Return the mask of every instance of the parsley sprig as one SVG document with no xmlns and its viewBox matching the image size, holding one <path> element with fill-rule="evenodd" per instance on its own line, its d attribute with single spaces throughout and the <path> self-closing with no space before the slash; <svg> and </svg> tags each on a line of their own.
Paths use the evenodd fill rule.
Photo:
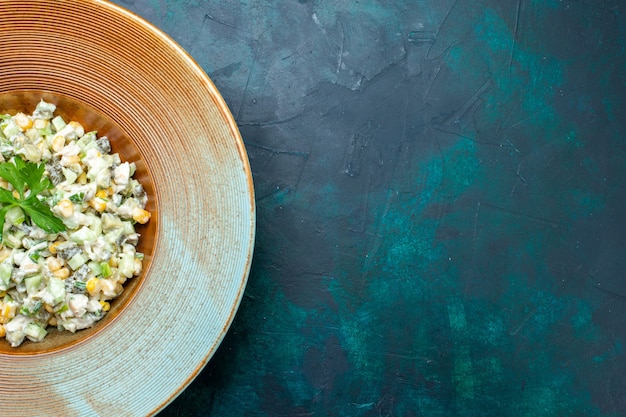
<svg viewBox="0 0 626 417">
<path fill-rule="evenodd" d="M 26 216 L 33 223 L 48 233 L 57 233 L 66 230 L 66 226 L 51 210 L 49 206 L 38 198 L 39 194 L 46 190 L 53 188 L 53 184 L 45 174 L 45 163 L 37 164 L 25 161 L 19 157 L 14 157 L 12 161 L 0 163 L 0 176 L 10 183 L 20 196 L 16 198 L 11 191 L 0 187 L 0 240 L 4 227 L 6 214 L 12 207 L 20 207 Z"/>
</svg>

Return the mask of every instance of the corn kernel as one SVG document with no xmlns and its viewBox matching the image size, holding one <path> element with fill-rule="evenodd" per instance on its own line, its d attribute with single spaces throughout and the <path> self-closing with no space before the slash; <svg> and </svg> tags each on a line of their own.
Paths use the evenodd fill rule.
<svg viewBox="0 0 626 417">
<path fill-rule="evenodd" d="M 67 267 L 63 267 L 55 271 L 53 271 L 53 275 L 58 278 L 63 279 L 67 279 L 65 278 L 69 277 L 70 273 L 69 269 Z"/>
<path fill-rule="evenodd" d="M 82 161 L 81 160 L 79 155 L 71 155 L 67 156 L 63 156 L 61 160 L 61 164 L 65 166 L 69 166 L 74 164 L 78 164 Z"/>
<path fill-rule="evenodd" d="M 20 195 L 18 191 L 17 190 L 13 190 L 12 194 L 14 198 L 19 199 L 20 197 Z"/>
<path fill-rule="evenodd" d="M 0 187 L 5 188 L 3 189 L 8 189 L 9 185 L 8 180 L 7 182 L 4 178 L 0 178 Z"/>
<path fill-rule="evenodd" d="M 41 150 L 41 159 L 47 161 L 51 159 L 52 159 L 52 154 L 45 144 L 43 144 L 43 146 Z"/>
<path fill-rule="evenodd" d="M 116 297 L 119 294 L 116 290 L 116 282 L 110 279 L 101 279 L 101 288 L 103 299 L 108 299 Z"/>
<path fill-rule="evenodd" d="M 67 124 L 72 127 L 75 133 L 78 137 L 82 137 L 83 136 L 85 132 L 83 126 L 79 123 L 75 121 L 71 121 Z"/>
<path fill-rule="evenodd" d="M 49 252 L 54 255 L 56 255 L 57 251 L 57 246 L 62 242 L 60 241 L 53 241 L 48 247 Z"/>
<path fill-rule="evenodd" d="M 53 313 L 54 311 L 53 307 L 48 304 L 44 304 L 44 306 L 45 310 L 49 313 Z"/>
<path fill-rule="evenodd" d="M 65 218 L 67 218 L 71 217 L 74 213 L 74 208 L 73 204 L 70 200 L 64 199 L 57 204 L 57 206 L 61 215 Z"/>
<path fill-rule="evenodd" d="M 55 257 L 48 257 L 46 260 L 46 265 L 48 269 L 52 272 L 53 272 L 57 271 L 63 267 L 63 263 L 59 258 Z"/>
<path fill-rule="evenodd" d="M 55 135 L 52 140 L 51 147 L 54 152 L 60 152 L 63 148 L 65 145 L 66 139 L 64 136 L 60 135 Z"/>
<path fill-rule="evenodd" d="M 12 252 L 13 251 L 6 247 L 2 247 L 2 249 L 0 249 L 0 262 L 2 262 L 5 260 L 10 256 Z"/>
<path fill-rule="evenodd" d="M 136 275 L 140 275 L 142 271 L 143 267 L 143 264 L 141 260 L 136 258 L 134 260 L 134 269 L 133 274 Z"/>
<path fill-rule="evenodd" d="M 77 177 L 76 182 L 77 182 L 82 185 L 86 184 L 87 182 L 87 177 L 85 172 L 83 172 Z"/>
<path fill-rule="evenodd" d="M 45 129 L 49 124 L 49 120 L 43 119 L 36 119 L 34 122 L 34 127 L 38 129 Z"/>
<path fill-rule="evenodd" d="M 100 301 L 99 303 L 101 304 L 103 311 L 108 312 L 110 309 L 110 303 L 106 301 Z"/>
<path fill-rule="evenodd" d="M 51 326 L 57 326 L 57 320 L 55 316 L 53 316 L 48 320 L 48 324 Z"/>
<path fill-rule="evenodd" d="M 31 119 L 23 113 L 17 113 L 13 118 L 13 119 L 20 128 L 24 131 L 32 127 L 33 123 Z"/>
<path fill-rule="evenodd" d="M 119 261 L 116 256 L 112 256 L 109 260 L 108 262 L 110 266 L 114 268 L 118 267 L 119 263 Z"/>
<path fill-rule="evenodd" d="M 140 208 L 136 208 L 133 212 L 133 216 L 132 216 L 134 220 L 141 224 L 145 224 L 149 221 L 151 217 L 151 213 L 146 210 Z"/>
<path fill-rule="evenodd" d="M 0 325 L 0 337 L 5 337 L 6 335 L 6 331 L 4 325 Z"/>
<path fill-rule="evenodd" d="M 97 197 L 90 200 L 89 200 L 88 204 L 97 211 L 100 212 L 104 211 L 106 207 L 106 202 L 102 199 Z"/>
<path fill-rule="evenodd" d="M 94 296 L 97 295 L 100 290 L 100 285 L 99 281 L 101 281 L 97 278 L 92 278 L 87 281 L 86 286 L 87 291 L 89 292 L 90 296 Z"/>
<path fill-rule="evenodd" d="M 0 323 L 6 323 L 15 316 L 16 312 L 16 306 L 12 304 L 5 303 L 2 308 L 2 310 L 0 314 Z"/>
<path fill-rule="evenodd" d="M 95 196 L 99 198 L 104 199 L 108 197 L 108 191 L 104 189 L 100 189 L 102 190 L 97 191 L 95 195 Z"/>
</svg>

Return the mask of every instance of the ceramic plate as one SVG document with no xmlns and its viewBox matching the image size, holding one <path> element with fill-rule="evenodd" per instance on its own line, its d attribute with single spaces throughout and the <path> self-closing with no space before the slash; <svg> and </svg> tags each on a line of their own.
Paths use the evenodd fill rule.
<svg viewBox="0 0 626 417">
<path fill-rule="evenodd" d="M 214 354 L 233 319 L 245 287 L 251 263 L 255 229 L 255 213 L 253 187 L 247 156 L 238 129 L 221 95 L 204 72 L 175 42 L 141 18 L 109 2 L 92 0 L 3 0 L 0 4 L 0 113 L 31 112 L 41 97 L 56 104 L 60 114 L 112 139 L 113 151 L 138 164 L 137 176 L 148 193 L 152 220 L 141 229 L 140 249 L 146 254 L 143 274 L 127 282 L 123 296 L 113 302 L 110 313 L 92 329 L 70 334 L 52 331 L 42 344 L 27 342 L 15 349 L 0 340 L 0 416 L 143 416 L 155 414 L 182 392 Z"/>
</svg>

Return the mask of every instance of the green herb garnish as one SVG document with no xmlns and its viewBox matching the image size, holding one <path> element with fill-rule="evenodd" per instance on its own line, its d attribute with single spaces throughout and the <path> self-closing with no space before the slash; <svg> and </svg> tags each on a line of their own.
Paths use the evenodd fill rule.
<svg viewBox="0 0 626 417">
<path fill-rule="evenodd" d="M 84 193 L 81 192 L 81 193 L 71 195 L 69 198 L 70 201 L 76 203 L 82 203 L 84 198 Z"/>
<path fill-rule="evenodd" d="M 6 214 L 12 207 L 19 207 L 24 211 L 25 215 L 33 223 L 48 233 L 57 233 L 67 229 L 61 219 L 55 216 L 48 205 L 39 200 L 38 196 L 41 192 L 53 188 L 53 184 L 45 174 L 45 165 L 26 162 L 19 157 L 14 157 L 12 161 L 0 163 L 0 176 L 10 183 L 20 196 L 16 198 L 11 191 L 0 188 L 0 240 L 4 227 Z"/>
</svg>

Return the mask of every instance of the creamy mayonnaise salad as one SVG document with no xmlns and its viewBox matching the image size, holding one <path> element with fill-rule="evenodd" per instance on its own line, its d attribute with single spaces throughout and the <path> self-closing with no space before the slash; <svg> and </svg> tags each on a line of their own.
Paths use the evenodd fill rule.
<svg viewBox="0 0 626 417">
<path fill-rule="evenodd" d="M 106 136 L 99 137 L 96 132 L 86 132 L 82 124 L 55 116 L 56 105 L 41 100 L 32 114 L 0 115 L 0 169 L 0 174 L 5 173 L 0 179 L 0 215 L 4 221 L 0 249 L 0 337 L 5 337 L 12 347 L 17 347 L 26 339 L 35 342 L 44 340 L 50 326 L 72 332 L 92 326 L 110 310 L 110 302 L 121 294 L 125 281 L 141 273 L 143 255 L 135 250 L 139 237 L 134 225 L 148 223 L 151 214 L 146 210 L 147 196 L 141 184 L 133 177 L 136 167 L 133 162 L 123 162 L 117 153 L 112 153 L 110 143 Z M 22 177 L 27 185 L 22 189 L 19 182 Z M 32 198 L 32 190 L 37 190 L 36 198 Z M 40 169 L 41 177 L 39 181 L 36 167 Z M 13 172 L 18 172 L 20 178 L 14 178 Z"/>
</svg>

